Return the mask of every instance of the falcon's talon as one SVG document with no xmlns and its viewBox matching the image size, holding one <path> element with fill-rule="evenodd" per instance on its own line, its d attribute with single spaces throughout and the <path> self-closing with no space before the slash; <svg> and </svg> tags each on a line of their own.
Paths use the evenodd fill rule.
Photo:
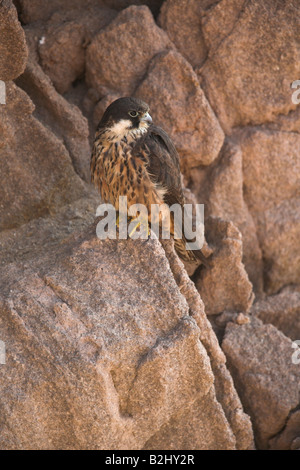
<svg viewBox="0 0 300 470">
<path fill-rule="evenodd" d="M 146 239 L 145 239 L 143 243 L 148 243 L 151 238 L 151 231 L 148 231 L 148 235 Z"/>
</svg>

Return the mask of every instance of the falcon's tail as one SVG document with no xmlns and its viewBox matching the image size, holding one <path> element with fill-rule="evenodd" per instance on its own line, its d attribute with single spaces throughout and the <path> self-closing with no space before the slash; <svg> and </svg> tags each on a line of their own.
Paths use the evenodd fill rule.
<svg viewBox="0 0 300 470">
<path fill-rule="evenodd" d="M 184 211 L 184 218 L 181 223 L 182 224 L 180 236 L 178 233 L 178 238 L 174 236 L 174 243 L 175 249 L 180 258 L 186 261 L 195 262 L 199 261 L 207 267 L 210 265 L 210 261 L 205 257 L 201 250 L 204 240 L 204 225 L 197 227 L 196 222 L 192 215 L 192 220 L 190 214 Z M 172 233 L 174 235 L 176 234 L 176 226 L 174 218 L 171 215 Z M 186 227 L 190 227 L 188 231 L 190 232 L 188 237 L 184 232 Z M 196 249 L 188 249 L 190 244 L 192 248 Z M 185 221 L 190 223 L 184 223 Z M 203 227 L 203 232 L 201 231 Z"/>
<path fill-rule="evenodd" d="M 206 258 L 202 252 L 201 249 L 195 250 L 187 250 L 186 246 L 188 242 L 187 241 L 183 235 L 181 239 L 174 239 L 174 243 L 175 249 L 179 257 L 185 261 L 193 261 L 195 262 L 200 261 L 207 267 L 209 267 L 210 263 L 209 259 Z"/>
</svg>

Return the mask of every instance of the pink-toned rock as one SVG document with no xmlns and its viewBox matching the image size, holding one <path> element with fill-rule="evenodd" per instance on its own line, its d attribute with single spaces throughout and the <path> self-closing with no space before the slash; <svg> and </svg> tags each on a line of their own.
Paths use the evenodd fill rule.
<svg viewBox="0 0 300 470">
<path fill-rule="evenodd" d="M 178 451 L 179 448 L 186 451 L 193 449 L 198 449 L 213 450 L 217 449 L 222 450 L 232 450 L 231 445 L 224 439 L 211 443 L 213 434 L 218 430 L 220 434 L 224 428 L 223 422 L 218 422 L 219 410 L 219 406 L 214 396 L 210 394 L 197 401 L 187 408 L 182 410 L 179 414 L 171 418 L 169 422 L 163 425 L 159 431 L 153 435 L 145 445 L 143 449 L 148 450 L 154 449 L 159 450 L 169 450 Z M 203 425 L 196 429 L 194 425 L 195 420 L 201 418 Z M 191 422 L 187 428 L 183 425 L 187 422 Z M 208 409 L 211 410 L 211 415 L 207 413 Z M 174 428 L 177 432 L 174 436 Z M 230 437 L 225 434 L 226 438 Z"/>
<path fill-rule="evenodd" d="M 0 209 L 1 229 L 15 227 L 31 219 L 49 213 L 53 213 L 62 205 L 83 196 L 86 190 L 82 182 L 75 172 L 69 155 L 62 143 L 32 115 L 35 107 L 27 94 L 10 82 L 7 88 L 7 99 L 0 116 L 0 127 L 2 138 L 0 144 L 0 155 L 2 183 L 0 189 Z"/>
<path fill-rule="evenodd" d="M 182 168 L 210 164 L 217 156 L 224 140 L 224 134 L 199 84 L 197 77 L 190 64 L 177 51 L 168 51 L 156 56 L 150 64 L 147 75 L 136 91 L 135 95 L 147 102 L 150 106 L 151 114 L 156 125 L 161 126 L 172 138 L 181 157 Z M 170 81 L 170 72 L 173 77 Z"/>
<path fill-rule="evenodd" d="M 251 212 L 255 215 L 262 211 L 275 208 L 285 200 L 289 200 L 300 195 L 300 160 L 299 156 L 300 140 L 298 133 L 291 133 L 271 131 L 262 129 L 250 129 L 242 134 L 240 142 L 243 154 L 243 167 L 245 191 L 245 198 Z"/>
<path fill-rule="evenodd" d="M 211 324 L 208 320 L 204 310 L 204 305 L 195 285 L 188 276 L 187 272 L 182 267 L 182 263 L 178 257 L 174 250 L 173 243 L 167 240 L 161 240 L 166 255 L 170 264 L 173 275 L 182 295 L 186 298 L 189 309 L 189 313 L 196 321 L 200 329 L 200 340 L 208 352 L 214 376 L 217 398 L 223 409 L 229 423 L 236 438 L 236 445 L 237 449 L 254 449 L 254 444 L 252 437 L 251 424 L 248 416 L 242 411 L 240 400 L 234 389 L 232 378 L 225 364 L 226 360 L 215 335 L 213 332 Z M 168 426 L 158 435 L 165 441 L 165 436 L 164 432 L 168 433 Z M 192 427 L 188 431 L 192 433 Z M 197 409 L 200 404 L 196 403 Z M 194 413 L 197 414 L 196 408 Z M 191 412 L 190 408 L 187 412 Z"/>
<path fill-rule="evenodd" d="M 300 125 L 300 106 L 297 106 L 296 110 L 291 112 L 287 114 L 289 115 L 279 115 L 273 122 L 268 124 L 268 128 L 273 130 L 299 133 Z"/>
<path fill-rule="evenodd" d="M 165 30 L 172 41 L 176 46 L 179 52 L 190 62 L 193 67 L 200 66 L 206 58 L 207 52 L 207 48 L 205 44 L 201 27 L 201 15 L 202 3 L 197 0 L 168 0 L 163 3 L 158 20 L 160 26 Z"/>
<path fill-rule="evenodd" d="M 42 67 L 49 76 L 58 91 L 62 94 L 69 90 L 72 83 L 77 79 L 83 77 L 85 70 L 85 63 L 86 47 L 91 41 L 94 35 L 107 25 L 117 15 L 114 10 L 106 8 L 95 8 L 88 10 L 72 10 L 66 13 L 55 13 L 48 22 L 39 41 L 38 50 Z"/>
<path fill-rule="evenodd" d="M 287 336 L 293 340 L 297 340 L 300 339 L 300 290 L 298 291 L 289 287 L 282 290 L 279 294 L 267 297 L 255 303 L 254 304 L 251 309 L 251 313 L 261 319 L 265 323 L 270 323 L 275 326 Z"/>
<path fill-rule="evenodd" d="M 88 85 L 96 89 L 104 86 L 108 88 L 113 92 L 125 95 L 131 95 L 145 74 L 149 61 L 158 53 L 166 49 L 173 47 L 165 32 L 156 25 L 149 9 L 145 6 L 132 6 L 119 13 L 117 17 L 104 29 L 97 34 L 91 44 L 87 49 L 86 78 Z"/>
<path fill-rule="evenodd" d="M 75 79 L 83 75 L 85 68 L 84 29 L 83 25 L 71 21 L 62 25 L 58 25 L 50 30 L 45 30 L 45 34 L 40 40 L 39 51 L 42 67 L 49 76 L 58 91 L 62 94 L 67 91 Z"/>
<path fill-rule="evenodd" d="M 108 94 L 98 102 L 94 109 L 93 116 L 93 123 L 96 127 L 102 118 L 103 115 L 105 111 L 110 104 L 117 99 L 121 97 L 120 95 L 116 94 Z"/>
<path fill-rule="evenodd" d="M 153 15 L 157 15 L 162 4 L 163 4 L 164 0 L 103 0 L 105 4 L 114 9 L 119 10 L 126 8 L 131 5 L 144 5 L 148 6 L 151 11 L 152 11 Z"/>
<path fill-rule="evenodd" d="M 202 8 L 201 15 L 201 28 L 204 40 L 208 50 L 208 56 L 211 57 L 216 51 L 222 42 L 233 30 L 244 5 L 244 0 L 222 0 L 218 2 L 210 2 L 213 4 L 206 8 Z"/>
<path fill-rule="evenodd" d="M 18 78 L 17 83 L 30 97 L 34 103 L 39 120 L 46 126 L 49 127 L 56 136 L 66 148 L 69 153 L 76 171 L 83 180 L 90 182 L 90 171 L 89 166 L 91 150 L 89 143 L 89 134 L 88 123 L 86 119 L 78 108 L 67 101 L 56 91 L 49 78 L 44 72 L 37 62 L 36 44 L 34 44 L 33 38 L 36 34 L 36 30 L 27 30 L 27 38 L 30 45 L 30 53 L 29 58 L 25 72 Z"/>
<path fill-rule="evenodd" d="M 300 282 L 300 240 L 298 235 L 300 228 L 300 176 L 300 160 L 299 156 L 300 138 L 299 133 L 290 133 L 265 130 L 251 129 L 243 133 L 240 141 L 243 155 L 244 194 L 245 200 L 256 224 L 258 238 L 265 262 L 265 286 L 268 293 L 274 293 L 287 284 Z"/>
<path fill-rule="evenodd" d="M 299 392 L 300 370 L 299 365 L 293 364 L 292 359 L 293 349 L 291 340 L 286 337 L 272 325 L 265 325 L 258 319 L 253 317 L 251 323 L 239 325 L 230 322 L 227 326 L 222 346 L 227 358 L 228 365 L 245 409 L 251 416 L 256 435 L 256 441 L 259 447 L 264 449 L 271 448 L 281 449 L 280 438 L 276 444 L 275 436 L 280 434 L 285 428 L 287 421 L 292 413 L 299 405 Z"/>
<path fill-rule="evenodd" d="M 137 241 L 100 240 L 96 238 L 95 225 L 48 251 L 46 246 L 42 257 L 24 265 L 12 264 L 1 273 L 1 339 L 7 346 L 6 364 L 0 368 L 0 380 L 3 404 L 0 437 L 1 449 L 128 449 L 157 448 L 157 439 L 162 429 L 167 428 L 160 448 L 179 448 L 223 449 L 250 448 L 253 444 L 249 418 L 244 414 L 232 384 L 225 373 L 224 357 L 211 331 L 198 295 L 198 306 L 193 302 L 193 317 L 189 315 L 189 304 L 176 283 L 163 249 L 158 240 L 152 240 L 145 245 Z M 227 402 L 216 392 L 211 360 L 218 371 L 218 387 L 227 388 Z M 181 267 L 181 278 L 185 274 Z"/>
<path fill-rule="evenodd" d="M 253 302 L 254 296 L 253 297 L 252 287 L 242 262 L 242 238 L 240 233 L 236 227 L 231 223 L 218 218 L 210 217 L 206 222 L 205 226 L 206 230 L 206 236 L 209 244 L 213 249 L 213 254 L 210 267 L 205 269 L 201 270 L 196 279 L 196 286 L 205 305 L 205 310 L 208 315 L 216 315 L 226 311 L 232 311 L 245 312 L 249 310 Z"/>
<path fill-rule="evenodd" d="M 299 364 L 292 364 L 292 355 L 300 357 L 291 342 L 299 339 L 300 220 L 299 141 L 300 107 L 292 103 L 291 83 L 299 78 L 300 68 L 297 59 L 299 36 L 299 8 L 295 1 L 245 0 L 65 0 L 15 0 L 30 52 L 24 74 L 27 53 L 23 32 L 11 1 L 1 0 L 0 15 L 0 80 L 16 79 L 16 85 L 7 82 L 7 105 L 0 105 L 0 163 L 1 169 L 0 204 L 0 340 L 6 343 L 7 363 L 0 365 L 1 410 L 0 447 L 4 449 L 250 449 L 254 447 L 250 418 L 243 410 L 236 387 L 246 410 L 251 416 L 259 449 L 300 449 Z M 154 122 L 166 129 L 179 151 L 184 182 L 188 201 L 205 203 L 207 243 L 202 251 L 212 255 L 210 267 L 185 266 L 194 278 L 190 279 L 170 241 L 150 240 L 147 245 L 132 241 L 99 241 L 95 236 L 94 213 L 100 199 L 96 192 L 81 180 L 89 181 L 90 141 L 106 107 L 115 99 L 126 94 L 138 96 L 149 103 Z M 226 353 L 230 373 L 212 325 Z M 252 282 L 257 299 L 253 305 Z"/>
<path fill-rule="evenodd" d="M 270 440 L 270 449 L 293 450 L 300 450 L 300 410 L 295 410 L 297 411 L 291 413 L 284 429 L 281 433 Z"/>
<path fill-rule="evenodd" d="M 272 294 L 278 292 L 282 287 L 290 284 L 299 283 L 300 277 L 300 242 L 299 238 L 300 228 L 300 197 L 284 201 L 275 208 L 265 211 L 265 213 L 260 215 L 258 223 L 258 238 L 263 241 L 260 243 L 265 261 L 265 289 L 268 294 Z"/>
<path fill-rule="evenodd" d="M 271 0 L 256 0 L 244 5 L 231 30 L 222 40 L 219 46 L 208 59 L 200 71 L 203 81 L 202 85 L 214 110 L 226 132 L 231 132 L 232 128 L 252 124 L 256 125 L 272 121 L 280 114 L 286 114 L 297 107 L 292 101 L 291 83 L 300 75 L 300 65 L 298 60 L 299 28 L 298 20 L 299 14 L 299 5 L 292 0 L 280 4 Z M 228 1 L 222 1 L 217 6 L 218 10 L 217 21 L 224 16 Z M 209 29 L 214 34 L 214 27 Z"/>
<path fill-rule="evenodd" d="M 66 15 L 73 11 L 75 11 L 78 9 L 82 9 L 89 10 L 99 4 L 104 3 L 100 0 L 64 0 L 63 2 L 60 0 L 53 0 L 45 2 L 44 0 L 16 0 L 15 2 L 17 5 L 20 17 L 23 23 L 26 24 L 34 23 L 40 21 L 46 21 L 50 18 L 52 14 L 60 11 L 61 12 Z"/>
<path fill-rule="evenodd" d="M 247 272 L 257 294 L 261 293 L 263 288 L 263 271 L 261 250 L 258 243 L 255 224 L 244 200 L 243 189 L 242 153 L 240 147 L 227 140 L 220 153 L 220 157 L 211 165 L 207 169 L 203 168 L 197 171 L 203 174 L 200 182 L 198 182 L 196 172 L 192 176 L 196 180 L 194 187 L 198 200 L 205 205 L 205 214 L 223 218 L 225 220 L 231 221 L 235 224 L 242 234 L 243 251 L 243 261 Z"/>
<path fill-rule="evenodd" d="M 42 260 L 46 251 L 54 253 L 58 245 L 65 243 L 71 234 L 79 232 L 91 225 L 95 218 L 96 210 L 99 204 L 99 195 L 91 189 L 91 193 L 57 209 L 56 213 L 46 217 L 37 217 L 22 225 L 14 228 L 0 231 L 0 266 L 5 269 L 6 265 L 13 263 L 28 265 L 32 264 L 32 261 Z"/>
<path fill-rule="evenodd" d="M 147 5 L 152 10 L 153 14 L 157 14 L 161 5 L 164 0 L 63 0 L 65 1 L 57 0 L 53 0 L 45 2 L 45 0 L 15 0 L 22 20 L 25 24 L 32 23 L 42 20 L 45 21 L 49 19 L 53 13 L 58 12 L 58 11 L 67 16 L 72 12 L 79 10 L 91 11 L 98 7 L 108 7 L 117 10 L 121 10 L 133 4 L 136 5 Z"/>
<path fill-rule="evenodd" d="M 11 0 L 2 0 L 0 6 L 0 80 L 4 81 L 13 80 L 21 74 L 25 68 L 27 57 L 27 50 L 24 32 L 18 19 L 17 13 L 16 9 Z"/>
</svg>

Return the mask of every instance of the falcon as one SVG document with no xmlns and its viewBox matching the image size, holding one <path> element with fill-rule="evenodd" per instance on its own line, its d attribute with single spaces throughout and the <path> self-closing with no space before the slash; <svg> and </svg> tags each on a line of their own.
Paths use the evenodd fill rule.
<svg viewBox="0 0 300 470">
<path fill-rule="evenodd" d="M 91 159 L 91 180 L 99 191 L 103 201 L 112 204 L 119 212 L 119 196 L 126 196 L 128 207 L 137 203 L 144 204 L 147 208 L 150 220 L 152 204 L 166 204 L 170 207 L 174 204 L 179 204 L 182 208 L 185 202 L 181 180 L 181 175 L 178 154 L 171 140 L 163 129 L 154 125 L 149 112 L 149 106 L 140 99 L 125 97 L 116 100 L 107 108 L 97 128 Z M 206 266 L 207 262 L 201 250 L 186 250 L 186 240 L 183 234 L 181 239 L 174 239 L 175 248 L 180 258 L 186 261 L 194 261 L 201 260 Z M 174 237 L 174 221 L 171 214 L 171 233 Z"/>
</svg>

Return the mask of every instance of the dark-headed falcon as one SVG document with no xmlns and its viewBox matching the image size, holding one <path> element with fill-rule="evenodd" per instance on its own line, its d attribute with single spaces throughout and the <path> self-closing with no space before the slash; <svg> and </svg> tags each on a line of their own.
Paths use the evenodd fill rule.
<svg viewBox="0 0 300 470">
<path fill-rule="evenodd" d="M 118 212 L 119 208 L 119 196 L 126 196 L 128 206 L 138 203 L 143 204 L 147 207 L 150 222 L 152 204 L 166 204 L 170 207 L 174 204 L 179 204 L 183 208 L 185 201 L 182 188 L 179 157 L 171 140 L 163 129 L 154 125 L 149 112 L 149 106 L 140 99 L 125 97 L 116 100 L 107 108 L 97 128 L 91 159 L 91 178 L 93 183 L 97 187 L 104 202 L 112 204 Z M 193 261 L 200 260 L 206 265 L 206 259 L 200 250 L 186 250 L 186 241 L 183 234 L 183 239 L 175 239 L 175 248 L 180 257 L 186 261 Z M 172 231 L 172 212 L 171 215 L 171 235 Z"/>
</svg>

